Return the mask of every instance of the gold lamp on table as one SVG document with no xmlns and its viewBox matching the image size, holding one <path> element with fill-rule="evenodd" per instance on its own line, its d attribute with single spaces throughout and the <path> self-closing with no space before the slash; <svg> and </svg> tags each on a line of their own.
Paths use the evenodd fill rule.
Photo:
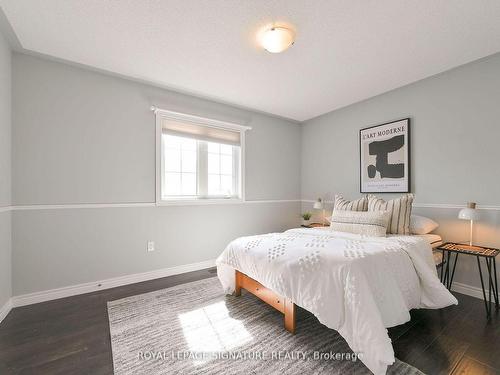
<svg viewBox="0 0 500 375">
<path fill-rule="evenodd" d="M 321 198 L 318 198 L 316 202 L 314 203 L 313 208 L 315 209 L 322 210 L 322 219 L 321 221 L 323 225 L 327 225 L 325 223 L 325 211 L 323 202 Z"/>
</svg>

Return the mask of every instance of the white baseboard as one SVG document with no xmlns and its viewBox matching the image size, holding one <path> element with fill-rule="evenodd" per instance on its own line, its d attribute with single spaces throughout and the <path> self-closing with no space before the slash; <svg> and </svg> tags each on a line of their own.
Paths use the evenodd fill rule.
<svg viewBox="0 0 500 375">
<path fill-rule="evenodd" d="M 483 296 L 482 289 L 478 287 L 476 287 L 469 285 L 456 282 L 454 282 L 452 286 L 452 290 L 459 293 L 463 294 L 483 300 Z M 488 289 L 486 289 L 486 294 L 488 297 Z M 500 298 L 500 293 L 499 296 Z M 492 298 L 493 300 L 493 295 Z"/>
<path fill-rule="evenodd" d="M 11 307 L 18 307 L 48 301 L 73 296 L 111 288 L 155 279 L 209 268 L 215 266 L 215 259 L 178 266 L 140 273 L 117 277 L 103 280 L 64 287 L 16 296 L 12 297 L 11 302 Z"/>
<path fill-rule="evenodd" d="M 94 282 L 80 284 L 54 289 L 16 296 L 12 297 L 4 306 L 0 308 L 0 322 L 5 318 L 12 308 L 68 297 L 93 292 L 155 279 L 209 268 L 215 266 L 215 259 L 178 266 L 140 273 L 117 277 Z M 483 289 L 465 284 L 454 282 L 452 288 L 453 291 L 483 300 L 482 290 Z"/>
<path fill-rule="evenodd" d="M 2 322 L 11 310 L 13 306 L 12 304 L 12 300 L 11 298 L 1 307 L 0 308 L 0 323 Z"/>
</svg>

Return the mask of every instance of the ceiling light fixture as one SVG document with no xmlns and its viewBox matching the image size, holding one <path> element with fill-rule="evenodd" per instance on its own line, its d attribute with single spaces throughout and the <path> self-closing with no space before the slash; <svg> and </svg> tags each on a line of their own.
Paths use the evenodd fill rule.
<svg viewBox="0 0 500 375">
<path fill-rule="evenodd" d="M 279 53 L 284 51 L 294 44 L 295 38 L 295 34 L 293 30 L 283 27 L 272 27 L 264 32 L 262 36 L 261 43 L 262 47 L 269 52 L 274 53 Z"/>
</svg>

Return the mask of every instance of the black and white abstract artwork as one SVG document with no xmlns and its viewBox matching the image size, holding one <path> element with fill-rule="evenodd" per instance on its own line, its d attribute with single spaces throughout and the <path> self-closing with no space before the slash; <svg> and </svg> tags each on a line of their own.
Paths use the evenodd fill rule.
<svg viewBox="0 0 500 375">
<path fill-rule="evenodd" d="M 408 118 L 367 128 L 360 130 L 360 193 L 369 193 L 373 192 L 380 193 L 410 192 L 410 119 Z"/>
</svg>

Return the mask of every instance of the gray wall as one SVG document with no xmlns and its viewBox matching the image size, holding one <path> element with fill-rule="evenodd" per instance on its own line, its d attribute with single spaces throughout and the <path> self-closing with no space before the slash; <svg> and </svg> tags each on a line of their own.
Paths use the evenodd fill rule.
<svg viewBox="0 0 500 375">
<path fill-rule="evenodd" d="M 20 54 L 13 54 L 13 131 L 12 136 L 13 202 L 17 205 L 154 202 L 154 115 L 148 110 L 151 104 L 178 111 L 247 124 L 253 127 L 247 137 L 246 191 L 248 200 L 295 200 L 301 192 L 304 199 L 330 198 L 337 191 L 349 198 L 359 196 L 359 167 L 358 132 L 360 128 L 408 116 L 412 118 L 412 188 L 420 204 L 461 204 L 472 199 L 483 205 L 500 205 L 495 193 L 500 179 L 500 169 L 494 166 L 500 155 L 500 148 L 496 147 L 500 134 L 497 120 L 500 116 L 500 54 L 490 57 L 308 121 L 302 126 L 277 118 L 176 93 L 155 87 L 68 65 Z M 212 259 L 218 255 L 226 243 L 237 236 L 285 229 L 298 225 L 297 213 L 312 206 L 294 202 L 264 203 L 229 205 L 168 207 L 39 209 L 12 212 L 13 248 L 13 295 L 21 294 Z M 448 240 L 466 240 L 467 223 L 456 220 L 457 209 L 419 208 L 414 211 L 436 218 L 442 224 L 438 231 Z M 477 227 L 476 235 L 478 243 L 500 246 L 500 211 L 488 210 Z M 465 260 L 459 264 L 456 281 L 479 286 L 474 264 Z M 157 250 L 149 254 L 145 249 L 147 240 L 155 240 Z"/>
<path fill-rule="evenodd" d="M 155 115 L 148 109 L 152 104 L 172 110 L 245 124 L 252 127 L 246 138 L 246 200 L 294 200 L 300 197 L 300 125 L 289 121 L 177 93 L 140 83 L 36 57 L 14 53 L 13 58 L 13 201 L 15 205 L 154 202 L 155 196 Z M 298 224 L 299 203 L 294 202 L 225 205 L 166 207 L 70 209 L 13 211 L 13 289 L 15 295 L 207 260 L 215 258 L 229 241 L 237 236 L 289 228 Z M 147 240 L 155 240 L 157 251 L 146 253 Z"/>
<path fill-rule="evenodd" d="M 498 144 L 500 137 L 500 53 L 438 75 L 307 121 L 302 127 L 302 198 L 311 200 L 320 197 L 330 200 L 335 193 L 342 193 L 347 198 L 359 197 L 359 129 L 370 126 L 406 117 L 411 117 L 411 142 L 412 190 L 416 195 L 416 204 L 444 204 L 459 205 L 472 200 L 481 205 L 499 206 L 498 189 L 500 182 L 500 168 L 497 164 L 500 159 L 500 148 Z M 416 212 L 436 218 L 442 224 L 438 231 L 448 240 L 466 240 L 468 235 L 467 223 L 456 219 L 458 209 L 416 208 Z M 500 247 L 500 210 L 483 211 L 484 220 L 477 224 L 477 243 Z M 455 281 L 480 286 L 475 265 L 471 260 L 459 263 Z M 309 209 L 312 204 L 306 203 L 302 209 Z"/>
<path fill-rule="evenodd" d="M 0 207 L 11 206 L 11 52 L 9 46 L 0 32 Z M 0 212 L 0 308 L 10 299 L 12 290 L 11 287 L 11 213 L 7 211 Z"/>
<path fill-rule="evenodd" d="M 296 151 L 300 146 L 300 125 L 281 119 L 247 111 L 71 66 L 16 53 L 13 59 L 13 202 L 17 205 L 42 204 L 131 202 L 152 202 L 155 198 L 155 136 L 154 115 L 149 109 L 152 104 L 172 110 L 246 124 L 254 128 L 246 134 L 246 184 L 247 200 L 276 199 L 298 199 L 300 190 L 300 178 L 299 174 L 300 156 Z"/>
</svg>

